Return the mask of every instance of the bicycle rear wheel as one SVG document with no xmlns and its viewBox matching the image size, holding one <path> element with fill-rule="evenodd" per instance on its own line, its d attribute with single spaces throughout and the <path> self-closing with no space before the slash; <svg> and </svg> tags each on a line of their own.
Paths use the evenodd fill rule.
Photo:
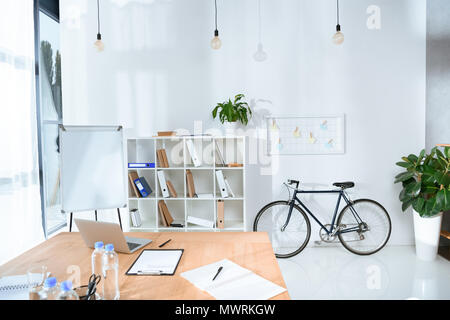
<svg viewBox="0 0 450 320">
<path fill-rule="evenodd" d="M 369 255 L 375 253 L 383 248 L 389 239 L 391 232 L 391 221 L 387 212 L 383 206 L 374 200 L 366 199 L 359 199 L 348 205 L 340 212 L 337 225 L 343 229 L 350 228 L 359 227 L 358 231 L 343 233 L 338 234 L 339 240 L 346 249 L 355 254 L 362 255 Z M 363 221 L 359 224 L 352 209 L 356 210 L 357 216 Z"/>
<path fill-rule="evenodd" d="M 275 201 L 267 205 L 260 210 L 255 219 L 253 229 L 255 231 L 263 231 L 268 233 L 275 254 L 277 258 L 286 258 L 294 256 L 303 250 L 306 246 L 310 238 L 311 230 L 310 221 L 304 212 L 296 205 L 294 205 L 289 223 L 284 231 L 281 230 L 287 220 L 290 206 L 288 201 Z"/>
</svg>

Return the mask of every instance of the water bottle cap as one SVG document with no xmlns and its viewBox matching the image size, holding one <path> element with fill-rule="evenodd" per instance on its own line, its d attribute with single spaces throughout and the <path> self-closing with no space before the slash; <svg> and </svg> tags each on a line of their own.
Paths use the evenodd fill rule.
<svg viewBox="0 0 450 320">
<path fill-rule="evenodd" d="M 105 246 L 105 250 L 108 251 L 114 251 L 114 247 L 113 244 L 108 244 Z"/>
<path fill-rule="evenodd" d="M 101 241 L 97 241 L 99 242 L 95 242 L 95 249 L 103 249 L 104 243 Z"/>
<path fill-rule="evenodd" d="M 61 290 L 64 291 L 68 291 L 72 290 L 72 282 L 69 280 L 62 282 L 61 285 Z"/>
<path fill-rule="evenodd" d="M 55 277 L 50 277 L 46 279 L 44 283 L 44 287 L 47 288 L 51 288 L 56 286 L 57 282 L 57 281 Z"/>
</svg>

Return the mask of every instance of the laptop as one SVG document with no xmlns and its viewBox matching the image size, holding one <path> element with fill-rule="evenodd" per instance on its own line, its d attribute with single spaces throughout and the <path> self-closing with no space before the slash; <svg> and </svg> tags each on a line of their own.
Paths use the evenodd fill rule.
<svg viewBox="0 0 450 320">
<path fill-rule="evenodd" d="M 110 243 L 114 245 L 114 249 L 115 251 L 129 254 L 135 252 L 153 241 L 149 239 L 125 237 L 119 225 L 114 223 L 103 222 L 80 219 L 74 219 L 80 233 L 84 241 L 89 248 L 94 248 L 95 242 L 102 241 L 105 245 Z"/>
</svg>

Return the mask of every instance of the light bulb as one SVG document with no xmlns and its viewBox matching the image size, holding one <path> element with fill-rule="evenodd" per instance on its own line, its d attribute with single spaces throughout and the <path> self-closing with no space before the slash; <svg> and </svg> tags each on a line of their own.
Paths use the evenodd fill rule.
<svg viewBox="0 0 450 320">
<path fill-rule="evenodd" d="M 267 58 L 267 53 L 263 50 L 263 46 L 262 43 L 258 43 L 257 47 L 257 51 L 254 53 L 253 57 L 255 61 L 260 62 L 265 61 Z"/>
<path fill-rule="evenodd" d="M 217 31 L 216 29 L 214 33 L 214 37 L 211 41 L 211 48 L 215 50 L 217 50 L 221 48 L 222 43 L 219 37 L 218 29 Z"/>
<path fill-rule="evenodd" d="M 341 31 L 341 27 L 338 23 L 337 25 L 336 28 L 336 32 L 333 36 L 332 39 L 334 43 L 334 44 L 339 45 L 343 43 L 344 41 L 344 35 Z"/>
<path fill-rule="evenodd" d="M 101 35 L 99 32 L 97 35 L 97 39 L 94 43 L 94 47 L 96 48 L 98 52 L 102 52 L 104 49 L 104 44 L 101 39 Z"/>
</svg>

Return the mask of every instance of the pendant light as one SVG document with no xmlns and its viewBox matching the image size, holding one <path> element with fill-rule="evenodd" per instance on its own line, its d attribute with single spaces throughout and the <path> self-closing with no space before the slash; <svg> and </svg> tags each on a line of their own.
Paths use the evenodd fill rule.
<svg viewBox="0 0 450 320">
<path fill-rule="evenodd" d="M 217 0 L 214 0 L 215 6 L 215 26 L 214 37 L 211 41 L 211 48 L 215 50 L 216 50 L 220 49 L 222 44 L 220 39 L 219 37 L 219 33 L 217 27 Z"/>
<path fill-rule="evenodd" d="M 253 55 L 254 60 L 258 62 L 262 62 L 266 60 L 267 58 L 267 53 L 264 51 L 263 46 L 261 39 L 261 13 L 261 0 L 258 0 L 258 38 L 259 40 L 257 46 L 257 50 Z"/>
<path fill-rule="evenodd" d="M 100 30 L 100 13 L 99 4 L 99 0 L 97 0 L 97 22 L 98 28 L 97 39 L 94 43 L 94 45 L 98 52 L 102 52 L 104 49 L 104 44 L 102 41 Z"/>
<path fill-rule="evenodd" d="M 341 27 L 339 21 L 339 0 L 337 0 L 337 18 L 336 33 L 333 35 L 332 39 L 334 44 L 339 45 L 341 45 L 344 41 L 344 35 L 341 31 Z"/>
</svg>

